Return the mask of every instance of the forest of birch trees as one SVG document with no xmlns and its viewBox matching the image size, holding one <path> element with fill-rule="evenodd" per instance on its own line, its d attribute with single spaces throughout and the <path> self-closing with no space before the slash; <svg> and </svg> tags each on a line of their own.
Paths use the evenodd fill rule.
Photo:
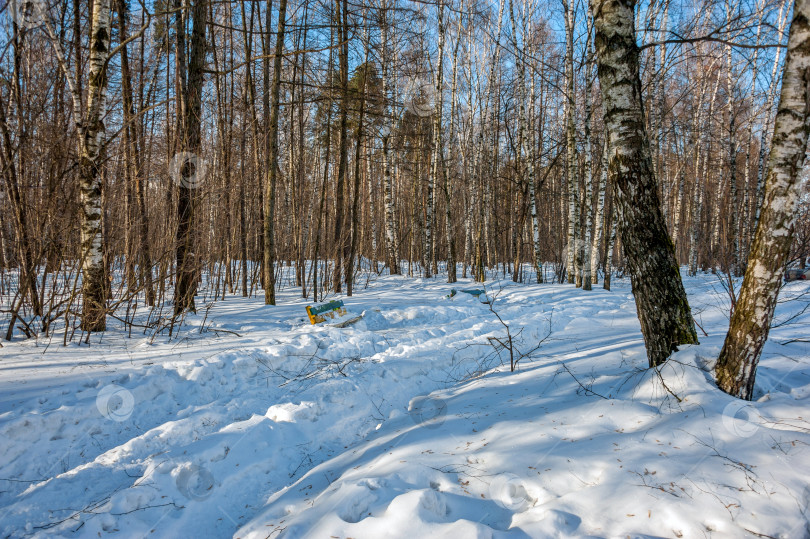
<svg viewBox="0 0 810 539">
<path fill-rule="evenodd" d="M 262 294 L 273 305 L 281 288 L 317 302 L 336 293 L 359 294 L 374 272 L 439 279 L 512 277 L 517 282 L 566 282 L 587 291 L 627 272 L 645 277 L 634 282 L 634 291 L 668 278 L 669 250 L 656 262 L 631 231 L 647 218 L 636 210 L 656 206 L 650 241 L 672 242 L 676 263 L 692 274 L 709 271 L 731 278 L 743 275 L 762 207 L 793 4 L 786 0 L 656 0 L 623 6 L 635 27 L 641 109 L 633 118 L 649 163 L 636 171 L 610 152 L 610 133 L 631 121 L 615 114 L 624 101 L 603 87 L 617 72 L 608 63 L 608 2 L 564 0 L 137 0 L 10 0 L 4 5 L 0 41 L 0 288 L 4 338 L 31 337 L 64 330 L 64 341 L 117 324 L 132 324 L 136 312 L 149 312 L 146 327 L 171 326 L 204 301 Z M 810 245 L 810 203 L 800 198 L 787 262 L 805 263 Z M 663 347 L 695 341 L 694 326 L 688 313 L 676 329 L 682 338 Z M 629 169 L 640 175 L 642 191 L 622 183 Z M 294 278 L 281 279 L 283 267 L 294 268 Z"/>
</svg>

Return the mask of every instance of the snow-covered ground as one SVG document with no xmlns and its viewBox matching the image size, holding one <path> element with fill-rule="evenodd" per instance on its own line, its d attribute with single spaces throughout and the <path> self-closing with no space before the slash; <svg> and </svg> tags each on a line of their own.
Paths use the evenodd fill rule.
<svg viewBox="0 0 810 539">
<path fill-rule="evenodd" d="M 310 326 L 296 291 L 281 293 L 278 307 L 265 307 L 260 298 L 230 297 L 188 320 L 179 336 L 148 338 L 113 330 L 85 345 L 27 341 L 5 344 L 0 351 L 0 536 L 241 537 L 701 537 L 809 537 L 810 529 L 810 348 L 807 282 L 788 284 L 758 372 L 758 399 L 750 405 L 717 391 L 709 374 L 728 325 L 728 298 L 714 275 L 684 279 L 695 316 L 702 329 L 700 346 L 686 347 L 659 371 L 649 371 L 628 280 L 616 280 L 612 291 L 583 292 L 570 285 L 486 283 L 495 311 L 509 327 L 518 369 L 510 373 L 507 331 L 489 307 L 466 293 L 447 298 L 451 286 L 439 281 L 383 276 L 344 302 L 353 313 L 365 313 L 364 320 L 348 328 Z"/>
</svg>

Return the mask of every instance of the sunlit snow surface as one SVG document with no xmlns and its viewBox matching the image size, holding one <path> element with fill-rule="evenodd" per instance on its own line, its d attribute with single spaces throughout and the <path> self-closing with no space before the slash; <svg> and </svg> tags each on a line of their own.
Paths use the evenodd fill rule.
<svg viewBox="0 0 810 539">
<path fill-rule="evenodd" d="M 5 343 L 0 352 L 0 536 L 107 537 L 527 537 L 808 537 L 810 523 L 810 312 L 789 319 L 808 305 L 810 283 L 793 282 L 783 290 L 778 315 L 758 371 L 757 400 L 749 405 L 717 391 L 709 373 L 728 324 L 728 298 L 715 275 L 684 279 L 696 319 L 709 336 L 699 331 L 702 345 L 685 347 L 659 372 L 649 371 L 628 280 L 614 280 L 613 291 L 583 292 L 570 285 L 486 283 L 494 308 L 510 327 L 517 357 L 545 341 L 510 374 L 508 352 L 488 336 L 505 342 L 506 332 L 488 306 L 463 293 L 446 299 L 451 286 L 438 280 L 380 277 L 344 301 L 351 312 L 367 314 L 362 322 L 344 329 L 309 326 L 298 291 L 283 291 L 277 307 L 264 307 L 261 298 L 230 297 L 187 321 L 179 337 L 127 335 L 118 327 L 84 345 L 61 346 L 61 339 Z M 464 281 L 457 288 L 481 287 Z"/>
</svg>

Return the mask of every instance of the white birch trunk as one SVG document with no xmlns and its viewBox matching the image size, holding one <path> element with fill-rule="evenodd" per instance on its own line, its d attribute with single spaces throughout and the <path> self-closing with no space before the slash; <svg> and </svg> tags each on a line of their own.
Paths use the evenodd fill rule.
<svg viewBox="0 0 810 539">
<path fill-rule="evenodd" d="M 777 75 L 780 59 L 781 49 L 777 48 L 774 58 L 771 75 L 771 80 L 769 88 L 765 107 L 766 113 L 765 126 L 762 130 L 761 135 L 757 178 L 755 196 L 755 216 L 753 224 L 755 229 L 760 219 L 760 213 L 763 201 L 764 193 L 765 167 L 767 152 L 767 141 L 770 131 L 774 109 L 775 98 L 778 87 Z M 785 0 L 780 8 L 779 25 L 779 41 L 781 43 L 788 12 L 784 12 L 789 0 Z"/>
<path fill-rule="evenodd" d="M 592 66 L 593 52 L 591 43 L 592 27 L 592 21 L 589 13 L 587 25 L 587 36 L 585 74 L 586 85 L 585 90 L 585 123 L 584 127 L 585 149 L 585 189 L 583 210 L 585 211 L 585 229 L 582 244 L 582 276 L 581 281 L 583 290 L 592 290 L 592 281 L 591 254 L 592 250 L 591 241 L 593 234 L 593 213 L 592 203 L 593 183 L 591 125 L 592 103 Z"/>
<path fill-rule="evenodd" d="M 82 329 L 88 331 L 102 331 L 106 329 L 106 274 L 103 255 L 101 172 L 101 155 L 105 143 L 104 138 L 105 133 L 103 121 L 106 110 L 107 84 L 107 63 L 110 51 L 110 0 L 95 0 L 92 13 L 90 54 L 88 62 L 88 85 L 86 115 L 78 126 L 79 138 L 79 162 L 82 215 L 81 234 L 82 256 L 82 292 L 83 296 Z"/>
<path fill-rule="evenodd" d="M 400 274 L 399 264 L 397 257 L 398 243 L 395 222 L 395 206 L 391 167 L 391 159 L 389 147 L 391 128 L 391 113 L 389 103 L 389 65 L 387 8 L 387 2 L 383 0 L 380 10 L 381 41 L 380 45 L 381 49 L 382 77 L 384 108 L 382 146 L 383 160 L 384 216 L 386 252 L 386 261 L 391 274 Z"/>
<path fill-rule="evenodd" d="M 751 212 L 750 201 L 751 197 L 750 172 L 751 150 L 756 115 L 751 114 L 748 123 L 748 129 L 743 177 L 743 199 L 740 232 L 740 251 L 738 255 L 739 264 L 744 264 L 748 253 Z M 756 97 L 758 71 L 759 48 L 754 50 L 751 69 L 752 82 L 749 91 L 749 98 L 753 104 Z M 758 0 L 757 5 L 758 20 L 755 43 L 759 47 L 761 40 L 761 32 L 764 10 L 763 0 Z"/>
<path fill-rule="evenodd" d="M 573 0 L 565 0 L 564 5 L 566 44 L 565 67 L 566 93 L 566 101 L 565 110 L 567 159 L 566 163 L 568 198 L 567 262 L 567 280 L 569 284 L 575 282 L 576 269 L 576 224 L 579 220 L 577 199 L 578 185 L 576 159 L 576 136 L 574 115 L 575 109 L 573 54 L 574 11 L 575 7 Z"/>
<path fill-rule="evenodd" d="M 603 151 L 601 157 L 599 181 L 597 189 L 598 194 L 595 221 L 595 228 L 592 241 L 591 250 L 591 280 L 592 284 L 598 284 L 599 248 L 601 244 L 604 216 L 605 195 L 607 182 L 608 154 L 607 139 L 603 144 Z"/>
<path fill-rule="evenodd" d="M 650 366 L 660 365 L 682 344 L 697 343 L 695 327 L 673 249 L 662 214 L 652 167 L 648 136 L 645 129 L 639 71 L 639 54 L 634 25 L 635 0 L 592 0 L 591 4 L 596 31 L 595 40 L 599 76 L 604 108 L 605 125 L 610 141 L 609 173 L 621 219 L 621 240 L 630 274 L 633 293 Z"/>
<path fill-rule="evenodd" d="M 767 339 L 776 304 L 782 272 L 788 256 L 792 240 L 796 206 L 799 199 L 801 183 L 799 174 L 804 164 L 810 133 L 810 16 L 810 0 L 795 0 L 789 35 L 778 112 L 775 119 L 773 140 L 770 155 L 761 216 L 755 235 L 739 298 L 732 316 L 729 330 L 716 366 L 717 383 L 723 391 L 749 401 L 754 395 L 755 376 L 760 355 Z"/>
</svg>

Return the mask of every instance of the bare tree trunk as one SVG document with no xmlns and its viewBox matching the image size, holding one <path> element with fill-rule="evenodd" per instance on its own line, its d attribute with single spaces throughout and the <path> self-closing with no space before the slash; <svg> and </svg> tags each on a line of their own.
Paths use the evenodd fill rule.
<svg viewBox="0 0 810 539">
<path fill-rule="evenodd" d="M 298 99 L 297 119 L 299 136 L 298 143 L 298 151 L 299 159 L 296 176 L 301 185 L 302 200 L 299 205 L 299 213 L 310 213 L 303 210 L 307 207 L 303 196 L 307 175 L 307 161 L 305 153 L 305 95 L 304 88 L 307 81 L 307 54 L 303 51 L 300 55 L 300 79 L 302 87 Z M 301 275 L 301 294 L 303 298 L 307 298 L 307 287 L 306 254 L 312 218 L 311 213 L 307 216 L 302 215 L 298 232 L 299 238 L 297 268 Z M 308 29 L 309 10 L 305 7 L 304 18 L 303 45 L 296 41 L 296 49 L 306 51 L 308 40 Z"/>
<path fill-rule="evenodd" d="M 359 232 L 359 209 L 361 166 L 361 155 L 368 80 L 370 73 L 368 60 L 369 54 L 368 31 L 364 35 L 364 45 L 365 51 L 363 67 L 363 81 L 361 90 L 358 118 L 355 136 L 354 177 L 351 214 L 351 233 L 349 254 L 346 264 L 346 274 L 347 296 L 352 296 L 353 291 L 354 269 Z"/>
<path fill-rule="evenodd" d="M 263 269 L 264 273 L 265 305 L 275 305 L 276 301 L 275 292 L 275 263 L 276 259 L 274 226 L 275 214 L 275 197 L 277 178 L 279 149 L 278 144 L 279 102 L 286 17 L 287 0 L 280 0 L 278 8 L 278 17 L 276 39 L 273 61 L 273 78 L 270 90 L 270 114 L 267 129 L 269 141 L 269 152 L 264 203 L 265 207 L 263 228 L 264 248 Z M 269 27 L 265 29 L 269 34 Z"/>
<path fill-rule="evenodd" d="M 434 178 L 441 174 L 445 203 L 446 236 L 448 250 L 447 261 L 448 283 L 453 283 L 457 282 L 456 267 L 456 250 L 455 237 L 453 233 L 452 216 L 452 201 L 451 188 L 445 163 L 445 158 L 443 138 L 443 63 L 445 38 L 444 7 L 443 0 L 438 0 L 437 8 L 438 12 L 438 55 L 435 91 L 434 136 Z"/>
<path fill-rule="evenodd" d="M 579 186 L 576 170 L 576 135 L 574 115 L 575 111 L 574 79 L 573 60 L 574 4 L 573 0 L 565 0 L 564 5 L 566 44 L 565 71 L 566 87 L 566 110 L 565 114 L 566 130 L 566 143 L 567 159 L 566 163 L 568 196 L 567 269 L 567 282 L 571 284 L 575 282 L 576 270 L 576 258 L 577 223 L 579 219 L 578 212 L 577 194 Z"/>
<path fill-rule="evenodd" d="M 592 96 L 592 64 L 593 52 L 591 44 L 592 26 L 592 21 L 589 13 L 587 24 L 587 36 L 585 72 L 585 117 L 584 121 L 585 155 L 585 191 L 583 208 L 585 213 L 585 231 L 582 243 L 582 276 L 581 281 L 582 289 L 588 291 L 592 289 L 591 265 L 591 242 L 593 227 L 592 197 L 593 189 L 592 148 L 591 132 Z"/>
<path fill-rule="evenodd" d="M 248 263 L 247 240 L 246 205 L 245 180 L 244 167 L 245 159 L 241 159 L 242 174 L 240 175 L 238 196 L 239 210 L 239 240 L 240 262 L 242 297 L 248 297 Z M 245 136 L 246 132 L 242 130 L 242 147 L 245 148 Z"/>
<path fill-rule="evenodd" d="M 639 50 L 635 40 L 634 0 L 592 0 L 591 5 L 595 20 L 597 61 L 605 115 L 605 124 L 610 142 L 609 171 L 621 220 L 621 239 L 629 267 L 633 291 L 650 366 L 656 366 L 664 362 L 679 345 L 697 343 L 694 323 L 675 259 L 673 246 L 667 233 L 657 194 L 657 187 L 653 173 L 648 139 L 644 125 L 639 72 Z"/>
<path fill-rule="evenodd" d="M 692 216 L 689 261 L 689 275 L 694 276 L 697 272 L 702 213 L 705 193 L 705 184 L 709 168 L 707 154 L 704 159 L 705 164 L 701 165 L 701 157 L 706 152 L 702 151 L 701 139 L 705 136 L 710 137 L 704 128 L 704 122 L 710 127 L 719 86 L 720 78 L 716 77 L 714 88 L 708 111 L 708 115 L 706 119 L 701 118 L 699 111 L 696 116 L 698 125 L 697 142 L 695 146 L 696 161 L 695 174 L 695 180 L 692 205 Z"/>
<path fill-rule="evenodd" d="M 339 72 L 341 88 L 341 99 L 339 123 L 339 155 L 335 199 L 335 228 L 334 237 L 336 253 L 333 279 L 334 291 L 339 294 L 342 289 L 342 268 L 344 258 L 348 255 L 344 227 L 344 209 L 346 174 L 348 166 L 348 122 L 347 118 L 349 102 L 348 79 L 348 31 L 347 0 L 335 0 L 335 14 L 338 37 Z M 341 1 L 343 5 L 341 10 Z"/>
<path fill-rule="evenodd" d="M 146 182 L 144 175 L 140 144 L 141 140 L 141 121 L 135 119 L 132 107 L 132 93 L 129 67 L 126 47 L 123 48 L 121 61 L 122 77 L 125 111 L 130 110 L 129 114 L 125 114 L 125 121 L 128 125 L 131 133 L 131 157 L 134 168 L 133 172 L 134 178 L 135 199 L 137 215 L 136 215 L 140 253 L 140 274 L 145 292 L 147 305 L 151 306 L 155 305 L 155 295 L 152 271 L 152 258 L 149 240 L 149 230 L 146 203 Z M 118 1 L 121 6 L 119 13 L 125 13 L 125 3 Z M 126 39 L 126 33 L 122 31 L 121 40 Z M 129 95 L 129 107 L 127 107 L 126 95 Z"/>
<path fill-rule="evenodd" d="M 751 152 L 756 115 L 752 113 L 749 118 L 745 149 L 745 159 L 743 173 L 743 200 L 739 242 L 740 242 L 740 251 L 738 255 L 738 262 L 744 265 L 748 253 L 751 225 L 750 227 L 751 211 L 751 206 L 750 202 L 751 196 L 750 173 Z M 752 74 L 752 80 L 749 92 L 749 98 L 753 104 L 756 98 L 757 86 L 759 50 L 758 48 L 754 50 L 751 70 Z M 764 4 L 763 0 L 757 0 L 758 25 L 757 26 L 755 44 L 759 47 L 761 40 L 762 21 L 764 14 Z M 744 271 L 745 267 L 740 268 Z"/>
<path fill-rule="evenodd" d="M 768 92 L 765 106 L 766 116 L 764 127 L 761 132 L 757 180 L 755 194 L 755 217 L 752 225 L 756 230 L 760 217 L 760 213 L 763 206 L 764 196 L 765 170 L 767 151 L 767 140 L 771 125 L 771 119 L 773 112 L 776 93 L 778 87 L 777 78 L 781 49 L 777 48 L 775 53 L 771 76 L 771 81 Z M 785 4 L 780 8 L 779 23 L 779 40 L 781 44 L 783 33 L 784 25 L 787 19 L 787 11 L 783 20 L 782 16 L 784 8 L 787 4 L 789 0 L 785 0 Z"/>
<path fill-rule="evenodd" d="M 383 98 L 384 102 L 383 113 L 382 144 L 383 164 L 384 214 L 386 262 L 392 275 L 400 273 L 399 263 L 397 259 L 397 252 L 398 242 L 395 221 L 395 206 L 391 171 L 390 136 L 392 128 L 391 115 L 389 103 L 389 71 L 388 24 L 387 20 L 388 12 L 387 2 L 383 1 L 379 12 L 381 36 L 380 40 L 382 72 Z"/>
<path fill-rule="evenodd" d="M 682 167 L 679 174 L 677 194 L 673 211 L 673 225 L 672 240 L 675 248 L 676 258 L 680 264 L 679 252 L 680 230 L 682 202 L 684 196 L 685 182 L 685 175 Z"/>
<path fill-rule="evenodd" d="M 697 273 L 699 249 L 700 229 L 700 223 L 702 215 L 704 192 L 704 181 L 698 170 L 693 191 L 692 212 L 692 225 L 690 242 L 689 263 L 689 268 L 688 272 L 690 276 L 695 276 Z"/>
<path fill-rule="evenodd" d="M 193 246 L 194 211 L 193 190 L 201 178 L 195 178 L 199 171 L 196 166 L 198 162 L 185 161 L 181 167 L 178 194 L 178 223 L 176 236 L 177 248 L 176 254 L 177 274 L 174 303 L 174 314 L 178 315 L 185 311 L 196 312 L 194 297 L 196 293 L 198 268 Z M 191 40 L 191 51 L 188 66 L 188 78 L 183 101 L 183 131 L 179 142 L 181 151 L 193 155 L 195 159 L 200 159 L 201 143 L 203 73 L 207 46 L 206 39 L 207 0 L 196 0 L 192 9 L 193 26 Z M 185 47 L 179 36 L 183 18 L 178 17 L 178 51 Z"/>
<path fill-rule="evenodd" d="M 591 272 L 592 284 L 598 284 L 599 247 L 602 241 L 602 234 L 604 217 L 605 195 L 607 180 L 607 167 L 608 156 L 607 139 L 603 144 L 603 151 L 601 157 L 599 183 L 597 189 L 598 194 L 595 221 L 595 228 L 592 240 L 591 255 Z"/>
<path fill-rule="evenodd" d="M 371 150 L 368 150 L 366 156 L 366 184 L 368 195 L 368 217 L 370 229 L 370 243 L 372 262 L 372 266 L 375 272 L 379 272 L 378 258 L 379 260 L 377 238 L 377 223 L 376 216 L 377 212 L 376 208 L 373 183 L 372 162 L 372 157 Z"/>
<path fill-rule="evenodd" d="M 472 180 L 475 193 L 471 193 L 472 203 L 478 210 L 478 220 L 475 232 L 474 263 L 473 276 L 477 282 L 484 282 L 486 278 L 485 272 L 486 244 L 486 230 L 488 217 L 488 212 L 486 208 L 487 200 L 483 157 L 485 145 L 486 128 L 491 121 L 490 112 L 490 101 L 495 93 L 496 81 L 496 68 L 499 63 L 501 48 L 500 42 L 502 34 L 503 13 L 505 1 L 499 0 L 499 9 L 497 19 L 497 30 L 494 44 L 495 48 L 487 80 L 487 91 L 481 116 L 481 126 L 478 132 L 476 148 L 474 152 L 474 163 L 473 168 L 475 176 Z M 498 104 L 496 96 L 493 108 L 497 108 Z"/>
<path fill-rule="evenodd" d="M 0 165 L 2 169 L 8 197 L 12 205 L 17 235 L 16 247 L 21 267 L 20 282 L 20 302 L 28 293 L 35 315 L 42 315 L 42 306 L 37 289 L 36 272 L 36 263 L 29 227 L 28 205 L 26 204 L 20 189 L 20 177 L 14 155 L 14 147 L 6 116 L 5 105 L 0 105 L 0 131 L 3 141 L 3 151 L 0 155 Z M 14 90 L 18 108 L 21 108 L 20 85 L 20 67 L 19 37 L 15 28 L 14 44 L 15 66 L 14 73 L 15 83 Z M 6 340 L 10 340 L 13 333 L 14 320 L 12 320 Z"/>
<path fill-rule="evenodd" d="M 660 35 L 662 43 L 659 47 L 659 56 L 657 82 L 657 94 L 655 102 L 658 110 L 658 115 L 656 139 L 656 175 L 663 189 L 663 204 L 665 223 L 667 218 L 669 184 L 669 169 L 666 162 L 667 142 L 665 125 L 666 113 L 666 92 L 667 70 L 666 62 L 667 58 L 667 45 L 664 41 L 667 37 L 667 31 L 669 14 L 670 0 L 663 0 L 663 11 Z"/>
<path fill-rule="evenodd" d="M 105 142 L 104 124 L 103 120 L 106 112 L 107 74 L 107 63 L 110 50 L 110 0 L 95 0 L 93 7 L 91 37 L 86 115 L 79 129 L 79 166 L 81 190 L 82 219 L 81 234 L 82 256 L 82 286 L 83 302 L 81 327 L 86 331 L 102 331 L 106 329 L 106 295 L 107 289 L 102 228 L 101 158 Z"/>
<path fill-rule="evenodd" d="M 533 141 L 531 125 L 533 105 L 535 99 L 535 88 L 533 74 L 528 75 L 533 78 L 529 86 L 531 90 L 527 92 L 526 69 L 526 53 L 533 57 L 531 43 L 527 41 L 527 20 L 526 5 L 524 1 L 524 12 L 521 19 L 521 32 L 518 34 L 513 5 L 510 0 L 509 9 L 512 31 L 512 38 L 516 56 L 515 61 L 518 74 L 517 98 L 518 102 L 518 144 L 519 160 L 521 164 L 521 169 L 525 174 L 523 181 L 527 186 L 527 195 L 531 218 L 533 257 L 533 264 L 535 269 L 537 283 L 542 282 L 542 264 L 539 239 L 539 225 L 536 206 L 535 165 L 535 147 Z M 523 233 L 517 233 L 517 225 L 513 225 L 513 258 L 517 267 L 520 250 L 517 244 Z M 513 278 L 519 274 L 516 266 Z M 527 101 L 532 104 L 527 107 Z M 524 219 L 520 219 L 521 226 Z"/>
<path fill-rule="evenodd" d="M 424 278 L 432 278 L 434 247 L 433 231 L 434 219 L 434 186 L 435 182 L 434 169 L 431 165 L 433 163 L 427 162 L 427 173 L 428 177 L 426 193 L 424 230 L 423 245 L 423 274 Z M 418 159 L 422 159 L 422 152 L 420 148 L 420 154 Z M 435 163 L 435 159 L 431 160 Z"/>
<path fill-rule="evenodd" d="M 330 91 L 328 101 L 324 150 L 323 180 L 321 184 L 317 217 L 317 223 L 314 236 L 313 257 L 312 255 L 313 273 L 312 283 L 313 291 L 313 301 L 318 302 L 318 267 L 320 255 L 321 234 L 327 187 L 329 176 L 331 144 L 331 131 L 332 117 L 331 113 L 333 105 L 332 94 Z M 330 48 L 328 64 L 331 68 L 333 61 L 333 56 L 332 47 L 334 44 L 334 29 L 330 34 Z"/>
<path fill-rule="evenodd" d="M 716 366 L 717 384 L 725 392 L 746 400 L 753 398 L 756 370 L 762 349 L 767 339 L 776 304 L 782 271 L 787 260 L 793 236 L 794 211 L 799 198 L 801 184 L 799 174 L 804 163 L 810 132 L 810 7 L 809 0 L 795 0 L 792 21 L 790 28 L 778 112 L 775 119 L 773 139 L 764 191 L 764 200 L 740 294 L 730 322 L 730 327 Z"/>
<path fill-rule="evenodd" d="M 738 222 L 737 216 L 739 208 L 736 169 L 736 117 L 734 109 L 734 80 L 731 45 L 726 45 L 727 62 L 726 87 L 728 114 L 728 153 L 727 157 L 728 161 L 731 206 L 729 214 L 729 225 L 727 234 L 731 236 L 731 248 L 729 268 L 733 275 L 739 275 L 739 236 L 737 228 Z M 730 0 L 726 0 L 726 16 L 731 21 L 732 11 Z M 727 240 L 724 245 L 730 245 Z"/>
<path fill-rule="evenodd" d="M 617 227 L 619 219 L 617 214 L 618 208 L 614 198 L 606 215 L 606 223 L 609 223 L 609 227 L 606 226 L 610 231 L 606 238 L 603 289 L 610 291 L 611 287 L 612 265 L 613 253 L 615 242 L 617 235 Z"/>
</svg>

